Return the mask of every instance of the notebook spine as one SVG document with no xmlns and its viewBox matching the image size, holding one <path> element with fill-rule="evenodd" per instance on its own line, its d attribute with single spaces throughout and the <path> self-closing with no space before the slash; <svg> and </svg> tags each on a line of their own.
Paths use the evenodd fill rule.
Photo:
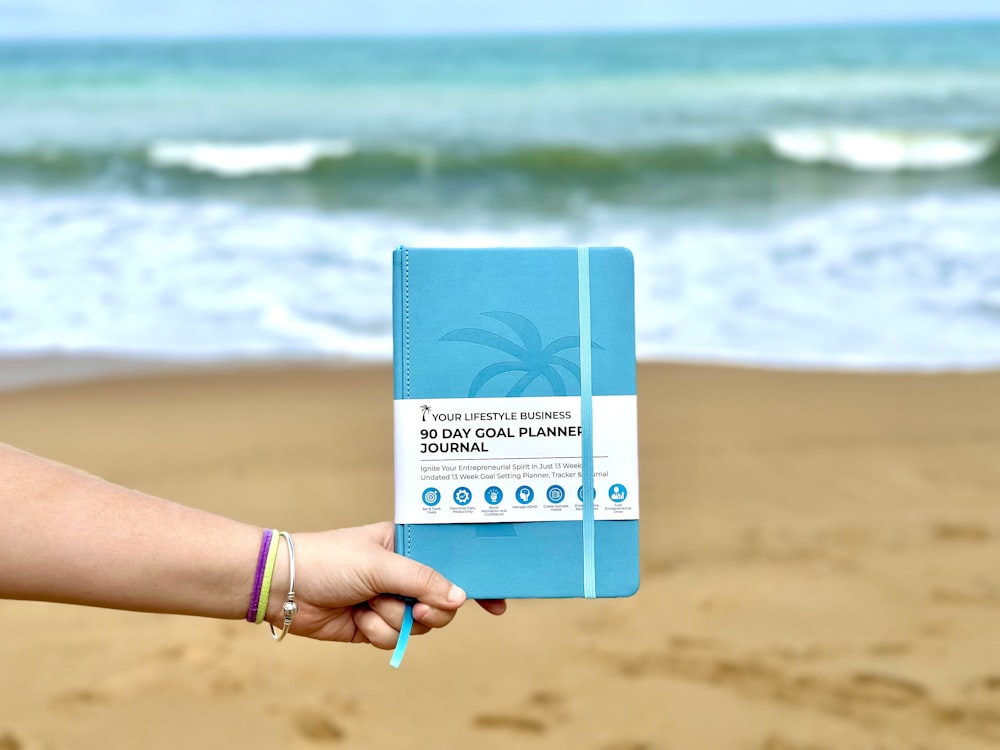
<svg viewBox="0 0 1000 750">
<path fill-rule="evenodd" d="M 406 307 L 408 300 L 407 280 L 405 275 L 407 249 L 400 245 L 393 253 L 393 358 L 394 384 L 394 399 L 399 400 L 407 396 L 405 374 L 408 367 L 408 357 L 409 343 L 406 333 L 405 324 L 407 312 Z M 408 532 L 405 524 L 396 524 L 395 531 L 394 549 L 396 553 L 409 556 L 409 547 L 406 543 Z"/>
</svg>

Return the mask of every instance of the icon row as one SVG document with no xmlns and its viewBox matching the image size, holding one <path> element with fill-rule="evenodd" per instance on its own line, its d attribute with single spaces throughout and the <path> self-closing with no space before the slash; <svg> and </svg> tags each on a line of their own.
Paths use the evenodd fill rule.
<svg viewBox="0 0 1000 750">
<path fill-rule="evenodd" d="M 530 485 L 522 485 L 515 490 L 514 499 L 521 505 L 530 505 L 535 498 L 535 491 Z M 451 496 L 457 506 L 468 506 L 473 500 L 473 492 L 467 487 L 462 486 L 455 489 Z M 552 484 L 545 491 L 545 499 L 552 504 L 561 504 L 566 496 L 566 491 L 561 485 Z M 502 504 L 504 496 L 503 490 L 496 486 L 490 486 L 483 492 L 483 498 L 488 505 L 495 506 Z M 431 507 L 437 506 L 442 498 L 441 492 L 435 487 L 428 487 L 422 491 L 422 500 L 425 505 Z M 612 484 L 608 491 L 609 499 L 617 503 L 624 502 L 628 493 L 626 487 L 621 484 Z M 576 491 L 577 499 L 583 501 L 583 488 L 581 484 Z M 595 499 L 597 493 L 595 488 L 592 495 Z"/>
</svg>

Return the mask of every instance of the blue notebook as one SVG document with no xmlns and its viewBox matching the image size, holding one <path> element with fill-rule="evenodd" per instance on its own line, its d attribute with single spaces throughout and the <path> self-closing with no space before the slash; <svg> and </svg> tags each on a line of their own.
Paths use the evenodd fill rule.
<svg viewBox="0 0 1000 750">
<path fill-rule="evenodd" d="M 632 254 L 625 248 L 597 247 L 448 249 L 399 247 L 394 253 L 393 295 L 396 444 L 396 551 L 437 569 L 476 598 L 620 597 L 634 594 L 639 584 L 638 537 L 638 477 L 636 437 L 634 279 Z"/>
</svg>

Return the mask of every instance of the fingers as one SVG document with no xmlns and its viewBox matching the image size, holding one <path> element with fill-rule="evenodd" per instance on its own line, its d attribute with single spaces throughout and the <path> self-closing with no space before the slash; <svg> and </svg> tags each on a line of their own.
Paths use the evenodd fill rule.
<svg viewBox="0 0 1000 750">
<path fill-rule="evenodd" d="M 386 622 L 378 613 L 373 610 L 359 607 L 353 612 L 353 618 L 357 628 L 373 646 L 381 649 L 390 650 L 394 648 L 399 636 L 399 632 Z"/>
<path fill-rule="evenodd" d="M 431 607 L 425 603 L 419 602 L 413 606 L 413 615 L 416 622 L 413 633 L 418 633 L 418 625 L 427 626 L 422 630 L 444 627 L 454 619 L 456 612 L 452 610 L 443 610 Z M 373 599 L 369 604 L 370 608 L 379 613 L 382 618 L 398 630 L 401 625 L 406 606 L 405 602 L 395 597 L 384 596 Z"/>
<path fill-rule="evenodd" d="M 370 643 L 376 647 L 385 650 L 392 650 L 396 645 L 405 611 L 406 603 L 396 597 L 381 596 L 369 601 L 367 607 L 358 607 L 353 614 L 353 618 L 360 634 Z M 438 610 L 419 601 L 414 607 L 414 622 L 411 632 L 413 636 L 427 634 L 431 629 L 443 627 L 450 623 L 455 615 L 456 611 Z M 506 609 L 506 601 L 502 599 L 476 601 L 482 608 L 493 615 L 503 614 Z"/>
<path fill-rule="evenodd" d="M 506 611 L 507 607 L 506 600 L 502 599 L 481 599 L 476 601 L 482 608 L 491 614 L 496 615 L 501 615 Z"/>
<path fill-rule="evenodd" d="M 434 609 L 457 610 L 466 600 L 465 592 L 436 571 L 429 567 L 400 555 L 387 551 L 380 556 L 371 570 L 372 583 L 375 591 L 411 597 L 419 600 Z"/>
<path fill-rule="evenodd" d="M 456 614 L 456 610 L 445 610 L 434 608 L 424 603 L 418 603 L 414 605 L 413 614 L 415 620 L 431 628 L 442 628 L 449 624 L 454 618 Z"/>
<path fill-rule="evenodd" d="M 379 597 L 369 602 L 368 607 L 359 607 L 354 611 L 353 618 L 358 629 L 371 644 L 381 649 L 393 649 L 398 639 L 406 604 L 400 600 L 389 597 Z M 426 624 L 415 622 L 410 633 L 416 636 L 429 632 L 430 628 Z"/>
</svg>

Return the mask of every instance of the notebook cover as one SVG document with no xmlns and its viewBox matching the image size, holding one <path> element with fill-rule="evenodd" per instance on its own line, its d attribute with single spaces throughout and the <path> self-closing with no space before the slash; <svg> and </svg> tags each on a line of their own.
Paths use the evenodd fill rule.
<svg viewBox="0 0 1000 750">
<path fill-rule="evenodd" d="M 535 335 L 519 321 L 529 321 L 537 333 L 536 346 L 580 336 L 580 285 L 578 273 L 578 248 L 526 248 L 448 249 L 399 247 L 394 253 L 393 307 L 394 321 L 394 376 L 395 400 L 464 399 L 507 397 L 513 399 L 553 395 L 558 387 L 579 401 L 581 387 L 572 370 L 580 364 L 578 347 L 554 345 L 564 362 L 557 379 L 548 371 L 526 383 L 525 371 L 502 372 L 510 354 L 454 332 L 475 328 L 506 337 L 528 348 L 524 339 Z M 486 523 L 399 523 L 399 418 L 397 410 L 397 506 L 396 551 L 434 567 L 475 598 L 551 598 L 584 596 L 583 520 L 568 520 Z M 635 396 L 634 273 L 632 255 L 626 248 L 589 248 L 593 396 Z M 594 525 L 596 596 L 619 597 L 634 594 L 639 584 L 638 520 L 595 520 Z M 628 489 L 630 503 L 638 501 L 637 477 Z M 607 485 L 595 480 L 595 492 L 608 493 Z M 443 503 L 450 499 L 449 489 L 442 488 Z M 635 452 L 634 433 L 627 449 Z"/>
</svg>

